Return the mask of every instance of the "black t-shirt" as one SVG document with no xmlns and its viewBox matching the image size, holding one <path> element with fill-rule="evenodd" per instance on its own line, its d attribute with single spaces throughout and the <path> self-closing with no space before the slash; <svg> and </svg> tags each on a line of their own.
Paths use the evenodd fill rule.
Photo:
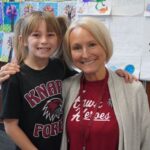
<svg viewBox="0 0 150 150">
<path fill-rule="evenodd" d="M 62 81 L 64 78 L 74 74 L 75 72 L 68 69 L 61 61 L 57 59 L 49 60 L 49 64 L 41 71 L 31 69 L 31 68 L 24 64 L 21 65 L 21 71 L 10 77 L 10 79 L 4 82 L 2 86 L 3 107 L 1 115 L 2 119 L 19 119 L 19 125 L 20 127 L 30 139 L 33 144 L 40 150 L 48 150 L 50 149 L 55 150 L 59 150 L 61 141 L 62 131 L 62 120 L 63 114 L 62 101 L 63 103 L 62 96 Z M 19 148 L 16 149 L 19 150 Z"/>
</svg>

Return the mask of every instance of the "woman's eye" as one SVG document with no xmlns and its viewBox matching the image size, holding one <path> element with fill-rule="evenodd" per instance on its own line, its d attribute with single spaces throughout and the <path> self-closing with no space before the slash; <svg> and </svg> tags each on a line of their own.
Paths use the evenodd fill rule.
<svg viewBox="0 0 150 150">
<path fill-rule="evenodd" d="M 54 33 L 48 33 L 48 36 L 56 36 L 56 34 Z"/>
<path fill-rule="evenodd" d="M 80 50 L 82 48 L 79 46 L 75 46 L 70 49 L 74 50 Z"/>
<path fill-rule="evenodd" d="M 90 47 L 92 48 L 96 46 L 98 44 L 94 43 L 90 43 L 89 46 Z"/>
</svg>

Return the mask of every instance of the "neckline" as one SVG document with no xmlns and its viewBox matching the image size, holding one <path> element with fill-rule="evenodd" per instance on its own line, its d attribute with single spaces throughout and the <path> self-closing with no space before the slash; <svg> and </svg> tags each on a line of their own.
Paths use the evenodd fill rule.
<svg viewBox="0 0 150 150">
<path fill-rule="evenodd" d="M 106 68 L 106 73 L 104 78 L 100 80 L 95 80 L 91 81 L 86 79 L 83 73 L 80 80 L 80 85 L 85 84 L 93 84 L 96 83 L 94 84 L 98 83 L 102 84 L 100 83 L 104 84 L 102 83 L 107 81 L 106 80 L 108 81 L 109 74 L 107 69 Z"/>
<path fill-rule="evenodd" d="M 43 68 L 41 70 L 37 70 L 32 68 L 23 62 L 21 65 L 21 67 L 22 67 L 27 71 L 29 71 L 35 73 L 39 73 L 44 71 L 47 70 L 48 67 L 51 61 L 51 59 L 49 59 L 49 61 L 47 65 Z"/>
<path fill-rule="evenodd" d="M 80 99 L 80 125 L 81 131 L 83 134 L 83 148 L 86 149 L 86 145 L 90 130 L 91 126 L 92 128 L 93 122 L 95 120 L 93 120 L 99 106 L 102 100 L 105 93 L 107 83 L 109 74 L 108 75 L 108 71 L 106 69 L 106 74 L 104 78 L 105 79 L 99 80 L 94 81 L 97 82 L 99 81 L 102 82 L 102 90 L 99 94 L 99 100 L 96 105 L 92 115 L 91 116 L 91 117 L 88 123 L 86 129 L 83 125 L 84 117 L 84 111 L 83 104 L 84 94 L 81 94 Z M 85 89 L 86 79 L 85 81 L 84 75 L 82 75 L 80 82 L 80 94 L 81 92 L 83 93 Z M 86 81 L 90 82 L 92 81 L 88 81 L 88 80 Z M 85 130 L 82 129 L 84 128 Z"/>
</svg>

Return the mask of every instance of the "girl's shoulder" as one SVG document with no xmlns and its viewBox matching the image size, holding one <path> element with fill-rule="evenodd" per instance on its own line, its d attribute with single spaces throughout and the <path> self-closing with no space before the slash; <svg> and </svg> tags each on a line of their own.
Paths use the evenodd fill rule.
<svg viewBox="0 0 150 150">
<path fill-rule="evenodd" d="M 64 64 L 62 60 L 58 58 L 52 58 L 54 59 L 50 59 L 49 64 L 51 66 L 57 67 L 58 69 L 58 67 L 62 69 L 64 68 Z"/>
<path fill-rule="evenodd" d="M 56 67 L 57 66 L 58 69 L 59 67 L 62 72 L 63 70 L 64 75 L 64 79 L 65 79 L 78 73 L 78 72 L 73 69 L 74 68 L 69 67 L 63 59 L 56 58 L 51 60 L 53 61 L 53 65 L 54 63 Z"/>
</svg>

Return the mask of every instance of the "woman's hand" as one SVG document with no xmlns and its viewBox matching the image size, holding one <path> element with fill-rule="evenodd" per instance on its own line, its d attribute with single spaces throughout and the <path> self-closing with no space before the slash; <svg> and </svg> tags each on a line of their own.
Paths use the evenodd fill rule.
<svg viewBox="0 0 150 150">
<path fill-rule="evenodd" d="M 20 66 L 15 63 L 7 63 L 7 64 L 1 67 L 0 72 L 0 83 L 1 83 L 8 79 L 10 76 L 11 75 L 15 74 L 15 73 L 20 71 Z"/>
<path fill-rule="evenodd" d="M 134 81 L 138 81 L 138 78 L 136 76 L 132 75 L 125 71 L 121 69 L 118 69 L 115 71 L 119 76 L 124 78 L 125 82 L 130 83 L 132 83 Z"/>
</svg>

